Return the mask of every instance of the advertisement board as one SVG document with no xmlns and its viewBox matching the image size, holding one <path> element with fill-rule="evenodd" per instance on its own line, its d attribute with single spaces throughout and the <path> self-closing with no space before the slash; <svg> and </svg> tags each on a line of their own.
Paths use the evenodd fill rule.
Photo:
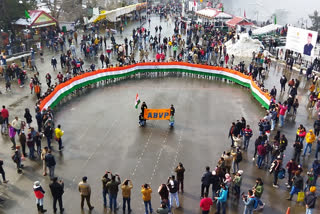
<svg viewBox="0 0 320 214">
<path fill-rule="evenodd" d="M 197 11 L 197 9 L 198 3 L 194 1 L 189 1 L 189 11 Z"/>
<path fill-rule="evenodd" d="M 307 56 L 313 56 L 314 54 L 314 47 L 315 47 L 318 35 L 318 32 L 289 26 L 288 28 L 286 40 L 286 49 L 292 50 L 292 51 L 300 53 Z"/>
</svg>

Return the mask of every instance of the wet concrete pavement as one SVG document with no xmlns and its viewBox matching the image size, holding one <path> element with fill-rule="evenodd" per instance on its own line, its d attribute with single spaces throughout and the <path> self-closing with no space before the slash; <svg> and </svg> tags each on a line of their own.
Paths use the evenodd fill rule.
<svg viewBox="0 0 320 214">
<path fill-rule="evenodd" d="M 165 77 L 153 79 L 130 80 L 92 90 L 79 97 L 75 97 L 58 108 L 56 114 L 56 123 L 62 124 L 62 128 L 65 132 L 63 139 L 65 148 L 63 152 L 57 152 L 57 143 L 54 144 L 54 154 L 57 160 L 56 175 L 65 180 L 65 192 L 63 199 L 66 213 L 90 213 L 87 209 L 80 211 L 80 197 L 76 186 L 83 176 L 88 176 L 88 182 L 92 188 L 91 202 L 95 208 L 91 213 L 110 213 L 103 209 L 100 179 L 106 169 L 119 174 L 123 180 L 127 178 L 133 180 L 132 203 L 133 213 L 145 213 L 140 191 L 140 186 L 145 183 L 150 183 L 153 190 L 152 203 L 154 209 L 158 207 L 160 202 L 157 192 L 158 185 L 166 182 L 178 162 L 182 162 L 186 168 L 185 179 L 185 193 L 180 195 L 181 209 L 174 209 L 174 213 L 199 213 L 200 179 L 206 165 L 214 167 L 223 151 L 230 148 L 230 142 L 227 135 L 231 122 L 244 116 L 253 129 L 254 133 L 249 149 L 240 165 L 244 172 L 241 192 L 245 192 L 254 185 L 255 177 L 262 177 L 265 184 L 265 191 L 261 200 L 267 204 L 262 213 L 284 213 L 288 206 L 292 206 L 292 213 L 304 213 L 304 205 L 286 201 L 288 192 L 284 184 L 286 180 L 279 181 L 280 189 L 272 188 L 272 176 L 266 170 L 258 170 L 252 161 L 253 151 L 253 142 L 258 135 L 257 122 L 266 113 L 246 89 L 237 85 L 215 80 L 197 79 L 186 77 Z M 26 160 L 24 172 L 21 176 L 16 174 L 15 166 L 10 157 L 11 152 L 10 148 L 11 144 L 7 137 L 0 137 L 0 158 L 4 159 L 4 167 L 9 183 L 0 185 L 0 197 L 5 198 L 6 202 L 0 205 L 0 213 L 36 213 L 35 199 L 32 189 L 33 181 L 40 180 L 46 192 L 44 205 L 52 214 L 52 200 L 49 188 L 49 177 L 42 177 L 42 162 Z M 290 78 L 297 77 L 302 80 L 298 92 L 300 107 L 295 121 L 287 120 L 282 131 L 288 137 L 289 145 L 285 153 L 284 164 L 290 159 L 297 126 L 301 123 L 307 128 L 311 128 L 316 115 L 306 108 L 307 97 L 306 92 L 308 85 L 303 77 L 289 72 L 274 63 L 266 83 L 266 88 L 271 88 L 274 84 L 280 90 L 279 79 L 283 72 Z M 138 111 L 134 109 L 134 97 L 137 92 L 142 101 L 146 101 L 149 108 L 165 108 L 172 104 L 176 106 L 176 125 L 174 129 L 169 129 L 167 121 L 149 121 L 146 128 L 137 127 Z M 22 118 L 25 106 L 33 109 L 35 98 L 26 88 L 18 88 L 14 86 L 11 93 L 1 95 L 1 102 L 10 108 L 10 122 L 16 114 Z M 50 65 L 51 54 L 45 53 L 45 63 L 37 62 L 41 82 L 45 83 L 44 76 L 46 72 L 54 73 Z M 243 203 L 231 196 L 228 200 L 227 213 L 243 213 Z M 302 160 L 303 167 L 307 167 L 313 160 L 313 155 Z M 279 96 L 279 100 L 283 100 L 289 95 L 285 93 Z M 165 33 L 171 30 L 163 25 Z M 118 202 L 122 202 L 120 193 L 118 193 Z M 131 33 L 131 28 L 124 32 Z M 216 212 L 214 207 L 210 213 Z M 47 144 L 43 139 L 43 146 Z"/>
</svg>

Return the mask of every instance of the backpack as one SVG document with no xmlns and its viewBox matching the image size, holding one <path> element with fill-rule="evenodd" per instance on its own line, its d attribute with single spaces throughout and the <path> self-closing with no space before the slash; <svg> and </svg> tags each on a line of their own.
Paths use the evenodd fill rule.
<svg viewBox="0 0 320 214">
<path fill-rule="evenodd" d="M 242 153 L 241 152 L 237 152 L 236 157 L 236 162 L 238 163 L 242 161 Z"/>
<path fill-rule="evenodd" d="M 278 173 L 278 178 L 280 179 L 284 179 L 285 177 L 285 172 L 286 172 L 284 168 L 282 168 Z"/>
</svg>

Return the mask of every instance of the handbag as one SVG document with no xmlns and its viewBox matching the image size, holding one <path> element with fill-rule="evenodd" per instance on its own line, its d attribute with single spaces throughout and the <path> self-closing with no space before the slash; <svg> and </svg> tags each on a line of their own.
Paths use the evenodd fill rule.
<svg viewBox="0 0 320 214">
<path fill-rule="evenodd" d="M 298 192 L 297 201 L 298 202 L 303 202 L 305 197 L 305 193 L 303 192 Z"/>
</svg>

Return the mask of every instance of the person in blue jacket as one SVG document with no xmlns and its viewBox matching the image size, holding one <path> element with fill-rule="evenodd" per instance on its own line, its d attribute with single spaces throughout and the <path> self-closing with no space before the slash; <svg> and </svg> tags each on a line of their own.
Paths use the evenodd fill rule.
<svg viewBox="0 0 320 214">
<path fill-rule="evenodd" d="M 217 201 L 217 210 L 216 214 L 220 214 L 220 210 L 222 207 L 222 214 L 225 214 L 226 212 L 226 204 L 228 192 L 228 188 L 227 190 L 225 183 L 221 183 L 221 188 L 219 193 L 219 197 L 215 197 L 215 198 Z"/>
<path fill-rule="evenodd" d="M 243 196 L 243 201 L 245 206 L 244 213 L 245 214 L 252 214 L 254 209 L 255 209 L 255 197 L 252 190 L 249 190 L 248 192 L 248 196 L 243 195 L 242 198 Z"/>
</svg>

